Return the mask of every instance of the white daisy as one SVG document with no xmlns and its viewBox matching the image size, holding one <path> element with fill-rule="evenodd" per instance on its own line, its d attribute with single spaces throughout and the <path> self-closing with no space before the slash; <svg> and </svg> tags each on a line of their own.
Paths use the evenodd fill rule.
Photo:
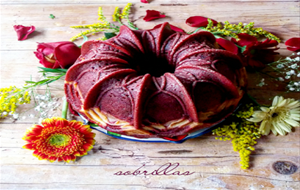
<svg viewBox="0 0 300 190">
<path fill-rule="evenodd" d="M 287 133 L 291 132 L 292 127 L 299 127 L 300 125 L 299 120 L 300 122 L 300 102 L 291 98 L 285 99 L 281 96 L 275 96 L 273 100 L 272 105 L 270 108 L 264 107 L 260 107 L 261 111 L 255 111 L 252 116 L 252 118 L 248 119 L 248 121 L 255 122 L 261 122 L 261 124 L 259 130 L 260 130 L 262 134 L 267 135 L 270 133 L 270 129 L 276 136 L 278 132 L 280 135 L 284 135 Z"/>
</svg>

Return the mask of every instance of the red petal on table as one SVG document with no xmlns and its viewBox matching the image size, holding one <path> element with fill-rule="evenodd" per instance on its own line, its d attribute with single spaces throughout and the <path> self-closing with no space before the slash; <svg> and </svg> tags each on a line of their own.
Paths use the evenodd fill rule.
<svg viewBox="0 0 300 190">
<path fill-rule="evenodd" d="M 296 51 L 300 51 L 300 38 L 294 37 L 289 39 L 285 42 L 285 45 L 288 46 L 290 47 L 287 47 L 288 50 L 298 52 Z"/>
<path fill-rule="evenodd" d="M 231 52 L 235 54 L 238 54 L 238 47 L 232 42 L 228 40 L 221 38 L 217 38 L 216 40 L 218 44 L 226 50 Z"/>
<path fill-rule="evenodd" d="M 162 14 L 158 11 L 154 10 L 147 10 L 146 12 L 146 16 L 143 18 L 146 22 L 149 21 L 160 18 L 164 18 L 166 16 Z"/>
<path fill-rule="evenodd" d="M 186 21 L 186 24 L 193 27 L 206 27 L 208 24 L 208 18 L 200 16 L 191 16 L 193 17 L 189 17 Z M 211 19 L 214 25 L 218 23 L 218 22 L 212 19 Z"/>
<path fill-rule="evenodd" d="M 146 0 L 141 0 L 142 3 L 150 3 Z"/>
<path fill-rule="evenodd" d="M 28 26 L 28 27 L 21 25 L 14 25 L 14 27 L 13 25 L 14 29 L 17 33 L 18 40 L 21 41 L 27 39 L 28 35 L 35 31 L 35 27 L 33 26 Z"/>
</svg>

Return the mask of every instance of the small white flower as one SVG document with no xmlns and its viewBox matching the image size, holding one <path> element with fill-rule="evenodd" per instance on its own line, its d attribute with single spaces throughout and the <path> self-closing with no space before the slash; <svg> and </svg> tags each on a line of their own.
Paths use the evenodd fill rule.
<svg viewBox="0 0 300 190">
<path fill-rule="evenodd" d="M 15 119 L 18 119 L 19 118 L 19 114 L 15 114 L 17 113 L 13 114 L 13 116 L 11 116 Z"/>
<path fill-rule="evenodd" d="M 248 119 L 248 121 L 255 122 L 261 122 L 260 128 L 259 129 L 264 135 L 268 135 L 271 130 L 276 136 L 277 134 L 284 135 L 290 132 L 292 127 L 299 127 L 300 125 L 299 120 L 300 122 L 300 102 L 290 98 L 286 99 L 280 96 L 275 96 L 273 100 L 272 105 L 270 108 L 265 107 L 261 107 L 261 111 L 255 111 L 252 116 L 252 118 Z"/>
<path fill-rule="evenodd" d="M 284 67 L 283 64 L 278 64 L 276 67 L 280 69 Z"/>
<path fill-rule="evenodd" d="M 295 91 L 295 88 L 291 87 L 290 89 L 289 87 L 289 91 Z"/>
<path fill-rule="evenodd" d="M 279 81 L 283 81 L 285 80 L 281 77 L 279 77 L 278 79 Z"/>
<path fill-rule="evenodd" d="M 286 57 L 286 60 L 291 61 L 293 60 L 289 57 Z"/>
<path fill-rule="evenodd" d="M 291 70 L 290 73 L 290 75 L 292 75 L 296 74 L 294 70 Z"/>
</svg>

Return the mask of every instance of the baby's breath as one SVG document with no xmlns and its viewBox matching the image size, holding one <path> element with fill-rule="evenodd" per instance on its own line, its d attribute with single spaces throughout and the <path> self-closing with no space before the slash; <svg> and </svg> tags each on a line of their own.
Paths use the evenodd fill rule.
<svg viewBox="0 0 300 190">
<path fill-rule="evenodd" d="M 261 137 L 261 135 L 258 129 L 258 125 L 254 123 L 245 120 L 250 117 L 253 113 L 254 108 L 253 108 L 252 104 L 247 104 L 239 111 L 231 116 L 232 120 L 231 124 L 224 125 L 213 130 L 213 135 L 219 136 L 215 139 L 226 141 L 231 140 L 233 146 L 233 150 L 239 152 L 240 158 L 241 159 L 240 163 L 243 170 L 249 168 L 249 160 L 251 152 L 255 150 L 254 145 L 257 144 L 257 139 Z"/>
<path fill-rule="evenodd" d="M 275 77 L 278 81 L 286 83 L 286 87 L 287 91 L 289 91 L 300 92 L 300 64 L 299 66 L 300 60 L 300 54 L 293 53 L 293 54 L 289 56 L 284 58 L 280 58 L 280 59 L 274 62 L 269 64 L 269 65 L 273 72 L 275 76 Z"/>
</svg>

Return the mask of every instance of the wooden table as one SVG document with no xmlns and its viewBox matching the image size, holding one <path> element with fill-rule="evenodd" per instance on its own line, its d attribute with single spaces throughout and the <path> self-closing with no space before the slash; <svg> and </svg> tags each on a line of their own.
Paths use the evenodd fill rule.
<svg viewBox="0 0 300 190">
<path fill-rule="evenodd" d="M 145 143 L 119 140 L 96 131 L 96 145 L 87 155 L 70 164 L 54 162 L 42 161 L 32 156 L 32 151 L 26 150 L 21 147 L 26 143 L 21 139 L 27 128 L 33 124 L 33 119 L 26 119 L 15 121 L 5 119 L 0 121 L 0 133 L 1 143 L 0 147 L 1 165 L 0 189 L 103 189 L 107 190 L 124 189 L 136 190 L 147 189 L 231 189 L 236 190 L 243 189 L 260 189 L 293 190 L 300 189 L 300 169 L 296 173 L 289 175 L 278 174 L 271 166 L 277 161 L 289 161 L 300 167 L 300 128 L 296 128 L 293 133 L 283 136 L 276 137 L 271 135 L 260 138 L 251 157 L 249 170 L 240 169 L 238 153 L 233 151 L 231 142 L 215 141 L 215 137 L 209 134 L 187 141 L 181 144 L 165 143 Z M 103 7 L 105 16 L 109 17 L 113 12 L 115 6 L 123 7 L 129 2 L 122 0 L 1 0 L 1 88 L 13 85 L 22 86 L 26 80 L 39 78 L 38 69 L 39 63 L 33 53 L 36 48 L 38 42 L 66 41 L 81 30 L 70 29 L 70 25 L 89 24 L 97 22 L 97 11 L 99 6 Z M 188 0 L 184 1 L 172 0 L 149 0 L 151 4 L 144 4 L 137 0 L 132 0 L 133 6 L 132 18 L 137 26 L 142 29 L 148 29 L 159 23 L 167 21 L 188 31 L 193 30 L 185 24 L 185 19 L 190 16 L 199 15 L 213 18 L 218 21 L 242 22 L 247 23 L 254 21 L 257 27 L 262 26 L 267 30 L 276 34 L 285 41 L 291 37 L 299 37 L 300 27 L 300 21 L 299 0 L 233 0 L 229 1 L 209 0 Z M 251 78 L 249 86 L 249 93 L 261 103 L 269 104 L 276 94 L 280 94 L 284 91 L 270 84 L 265 87 L 258 87 L 259 78 Z M 134 171 L 139 168 L 151 172 L 168 163 L 180 163 L 174 171 L 185 172 L 189 171 L 191 175 L 124 175 L 113 175 L 118 172 Z M 28 26 L 33 24 L 37 30 L 26 41 L 18 41 L 13 26 L 18 24 Z M 144 23 L 143 18 L 147 9 L 158 10 L 166 14 L 166 18 Z M 63 94 L 63 80 L 50 85 L 51 95 L 62 98 Z M 289 54 L 282 42 L 280 52 L 284 56 Z M 299 93 L 291 93 L 284 96 L 300 99 Z M 49 18 L 50 13 L 54 15 L 54 19 Z"/>
</svg>

